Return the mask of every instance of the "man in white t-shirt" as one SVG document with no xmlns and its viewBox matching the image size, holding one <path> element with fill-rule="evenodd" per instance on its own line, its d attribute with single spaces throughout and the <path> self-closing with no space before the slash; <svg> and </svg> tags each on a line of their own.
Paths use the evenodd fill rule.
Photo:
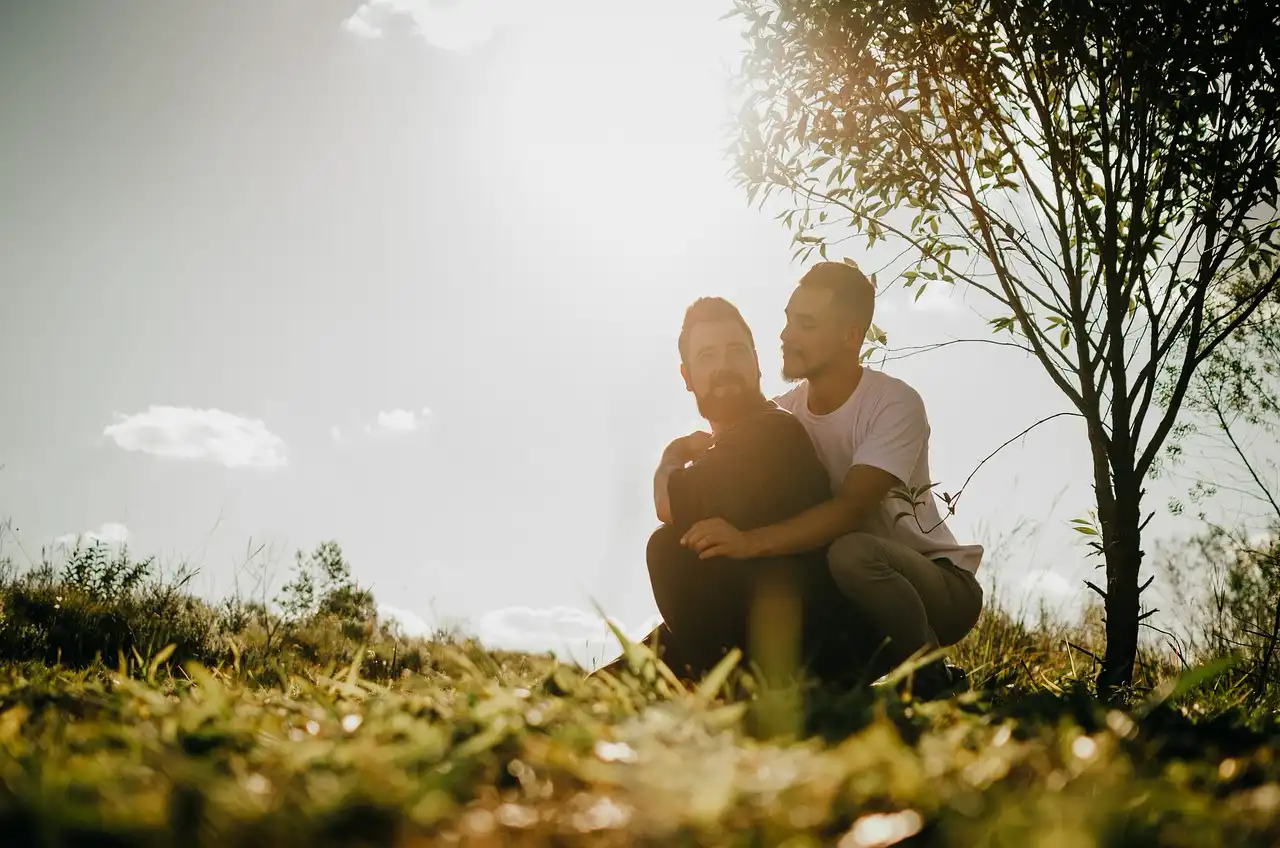
<svg viewBox="0 0 1280 848">
<path fill-rule="evenodd" d="M 928 450 L 930 427 L 920 395 L 903 381 L 861 365 L 862 346 L 874 313 L 874 287 L 860 271 L 847 263 L 823 262 L 812 267 L 801 279 L 788 304 L 786 326 L 782 334 L 783 377 L 798 384 L 774 401 L 797 417 L 808 432 L 829 475 L 834 498 L 778 524 L 742 531 L 718 517 L 698 522 L 680 540 L 704 559 L 721 556 L 739 559 L 779 556 L 828 546 L 828 563 L 836 584 L 885 642 L 876 669 L 885 672 L 921 650 L 955 644 L 974 627 L 984 596 L 975 576 L 984 552 L 980 545 L 960 545 L 944 522 L 930 490 L 918 495 L 915 508 L 904 496 L 907 489 L 923 489 L 936 481 L 930 479 Z M 940 691 L 958 681 L 944 664 L 936 663 L 916 673 L 915 687 Z"/>
</svg>

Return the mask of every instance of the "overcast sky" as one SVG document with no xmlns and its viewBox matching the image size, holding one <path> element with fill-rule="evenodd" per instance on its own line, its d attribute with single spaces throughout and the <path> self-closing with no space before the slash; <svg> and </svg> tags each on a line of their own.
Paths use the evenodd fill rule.
<svg viewBox="0 0 1280 848">
<path fill-rule="evenodd" d="M 492 642 L 540 649 L 597 638 L 592 600 L 637 631 L 654 613 L 642 556 L 652 517 L 651 468 L 666 441 L 701 425 L 679 378 L 676 339 L 683 308 L 698 295 L 719 294 L 738 304 L 755 330 L 768 392 L 780 391 L 778 339 L 786 297 L 803 269 L 790 261 L 789 234 L 725 178 L 726 74 L 741 47 L 723 2 L 519 2 L 515 0 L 255 0 L 251 2 L 52 2 L 0 4 L 0 465 L 0 517 L 13 519 L 24 560 L 60 537 L 87 532 L 199 568 L 202 593 L 226 594 L 248 547 L 267 543 L 285 579 L 293 550 L 335 538 L 378 599 L 412 621 L 464 620 Z M 1034 539 L 987 562 L 980 577 L 1070 602 L 1092 565 L 1066 524 L 1092 501 L 1082 428 L 1063 418 L 1007 450 L 976 475 L 952 524 L 959 538 L 992 544 L 1022 521 L 1040 526 Z M 934 476 L 953 492 L 984 455 L 1034 421 L 1067 407 L 1036 364 L 1009 350 L 969 344 L 888 364 L 921 391 L 932 419 Z M 894 290 L 881 296 L 878 318 L 896 346 L 987 334 L 965 293 L 937 290 L 914 305 Z M 849 254 L 870 269 L 889 257 L 849 244 Z"/>
</svg>

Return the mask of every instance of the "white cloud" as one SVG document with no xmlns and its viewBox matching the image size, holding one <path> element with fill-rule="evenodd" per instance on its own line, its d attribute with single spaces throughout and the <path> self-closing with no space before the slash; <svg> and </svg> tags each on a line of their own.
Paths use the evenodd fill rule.
<svg viewBox="0 0 1280 848">
<path fill-rule="evenodd" d="M 365 432 L 369 435 L 404 435 L 418 431 L 425 423 L 430 414 L 430 409 L 424 408 L 420 414 L 416 411 L 401 409 L 396 409 L 388 411 L 380 411 L 377 415 L 376 424 L 366 425 Z"/>
<path fill-rule="evenodd" d="M 404 637 L 413 638 L 423 638 L 431 636 L 435 632 L 436 628 L 414 612 L 396 607 L 389 604 L 378 604 L 377 609 L 377 615 L 379 619 L 397 624 Z"/>
<path fill-rule="evenodd" d="M 518 650 L 538 650 L 549 649 L 561 642 L 599 638 L 608 631 L 605 622 L 599 616 L 571 607 L 533 608 L 525 606 L 514 606 L 488 612 L 481 618 L 479 638 L 491 647 Z"/>
<path fill-rule="evenodd" d="M 602 665 L 619 655 L 621 647 L 602 617 L 568 605 L 545 608 L 514 606 L 492 610 L 481 617 L 478 628 L 469 628 L 464 621 L 442 619 L 434 613 L 425 617 L 416 612 L 382 602 L 377 608 L 378 619 L 397 624 L 403 636 L 429 638 L 442 630 L 473 637 L 488 649 L 551 654 L 589 669 Z M 655 613 L 634 628 L 614 620 L 629 639 L 638 641 L 648 635 L 661 621 L 661 617 Z"/>
<path fill-rule="evenodd" d="M 107 522 L 97 529 L 78 534 L 67 534 L 57 537 L 54 541 L 54 545 L 70 549 L 75 548 L 78 544 L 82 547 L 90 547 L 100 543 L 109 547 L 116 547 L 123 546 L 129 538 L 129 531 L 125 525 L 115 522 Z"/>
<path fill-rule="evenodd" d="M 913 312 L 944 314 L 958 311 L 963 304 L 962 294 L 954 285 L 939 281 L 930 281 L 918 280 L 911 288 L 896 282 L 877 296 L 875 309 L 878 316 L 902 316 Z M 915 299 L 919 292 L 919 300 Z"/>
<path fill-rule="evenodd" d="M 1250 550 L 1259 551 L 1265 551 L 1275 544 L 1278 537 L 1277 534 L 1269 531 L 1260 531 L 1249 536 L 1247 540 L 1247 545 Z"/>
<path fill-rule="evenodd" d="M 1016 585 L 1016 593 L 1013 599 L 1013 610 L 1020 610 L 1025 620 L 1034 620 L 1042 608 L 1069 621 L 1083 610 L 1087 589 L 1080 580 L 1074 582 L 1053 571 L 1045 569 L 1032 569 L 1024 574 Z"/>
<path fill-rule="evenodd" d="M 908 302 L 913 309 L 930 312 L 949 312 L 958 309 L 960 302 L 954 286 L 946 282 L 930 281 L 920 295 L 918 300 L 915 300 L 918 289 L 907 290 L 909 294 Z M 922 284 L 918 281 L 917 286 Z"/>
<path fill-rule="evenodd" d="M 344 438 L 340 429 L 337 425 L 333 425 L 330 430 L 331 438 L 334 444 L 340 445 L 344 443 Z"/>
<path fill-rule="evenodd" d="M 610 632 L 604 619 L 595 614 L 571 607 L 532 608 L 525 606 L 514 606 L 491 611 L 482 616 L 477 637 L 487 648 L 534 652 L 550 652 L 563 659 L 569 659 L 587 668 L 596 666 L 619 653 L 620 646 L 615 636 Z M 643 638 L 661 619 L 652 615 L 639 628 L 630 628 L 615 620 L 627 637 L 636 640 Z"/>
<path fill-rule="evenodd" d="M 251 419 L 214 409 L 201 409 L 152 405 L 144 412 L 131 415 L 118 415 L 118 422 L 106 427 L 102 433 L 124 450 L 141 452 L 165 458 L 212 461 L 230 468 L 245 467 L 277 467 L 285 464 L 284 441 L 268 430 L 261 420 Z"/>
<path fill-rule="evenodd" d="M 384 35 L 377 11 L 372 8 L 375 4 L 369 3 L 362 6 L 352 15 L 344 21 L 342 25 L 344 29 L 356 36 L 369 39 L 381 39 Z"/>
<path fill-rule="evenodd" d="M 418 429 L 419 424 L 415 412 L 397 409 L 389 412 L 379 412 L 377 419 L 377 424 L 380 428 L 391 431 L 408 432 Z"/>
<path fill-rule="evenodd" d="M 487 42 L 499 26 L 510 24 L 517 15 L 528 11 L 535 4 L 517 2 L 513 0 L 366 0 L 343 24 L 343 28 L 355 36 L 370 39 L 382 39 L 392 18 L 405 17 L 413 22 L 415 32 L 431 45 L 451 52 L 467 52 Z"/>
<path fill-rule="evenodd" d="M 1043 569 L 1034 569 L 1025 575 L 1022 585 L 1024 589 L 1053 599 L 1060 599 L 1069 595 L 1076 589 L 1073 585 L 1062 576 L 1054 572 Z"/>
</svg>

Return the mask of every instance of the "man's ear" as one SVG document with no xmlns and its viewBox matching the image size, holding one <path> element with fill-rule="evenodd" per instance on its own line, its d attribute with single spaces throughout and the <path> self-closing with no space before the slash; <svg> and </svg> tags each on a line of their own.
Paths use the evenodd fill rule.
<svg viewBox="0 0 1280 848">
<path fill-rule="evenodd" d="M 680 367 L 680 372 L 685 384 L 686 390 L 692 393 L 694 390 L 687 367 L 683 362 Z"/>
<path fill-rule="evenodd" d="M 845 340 L 846 345 L 852 346 L 856 350 L 860 352 L 869 331 L 869 326 L 855 323 L 849 332 Z"/>
</svg>

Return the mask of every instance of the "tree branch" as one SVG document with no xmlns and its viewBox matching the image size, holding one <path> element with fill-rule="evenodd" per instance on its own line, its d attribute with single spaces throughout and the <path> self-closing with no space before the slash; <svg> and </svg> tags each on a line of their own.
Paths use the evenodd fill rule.
<svg viewBox="0 0 1280 848">
<path fill-rule="evenodd" d="M 1013 348 L 1028 353 L 1035 353 L 1031 348 L 1012 342 L 1003 342 L 992 339 L 954 339 L 949 341 L 925 345 L 907 346 L 895 348 L 885 348 L 886 353 L 893 353 L 904 351 L 903 355 L 886 357 L 885 361 L 898 361 L 922 353 L 931 352 L 958 344 L 984 344 L 996 346 Z"/>
<path fill-rule="evenodd" d="M 1247 455 L 1234 436 L 1231 424 L 1227 421 L 1218 398 L 1213 392 L 1206 379 L 1200 375 L 1206 390 L 1206 402 L 1217 419 L 1224 435 L 1228 440 L 1232 448 L 1259 490 L 1268 502 L 1278 518 L 1280 518 L 1280 503 L 1267 484 L 1261 477 Z"/>
<path fill-rule="evenodd" d="M 983 458 L 968 476 L 957 492 L 946 500 L 947 512 L 948 517 L 953 515 L 962 495 L 973 478 L 983 466 L 1005 448 L 1043 424 L 1060 417 L 1074 417 L 1085 418 L 1080 412 L 1065 411 L 1050 415 L 1037 421 L 1003 443 L 993 451 Z M 930 533 L 944 522 L 927 529 L 922 526 L 916 516 L 917 527 L 925 534 Z"/>
</svg>

